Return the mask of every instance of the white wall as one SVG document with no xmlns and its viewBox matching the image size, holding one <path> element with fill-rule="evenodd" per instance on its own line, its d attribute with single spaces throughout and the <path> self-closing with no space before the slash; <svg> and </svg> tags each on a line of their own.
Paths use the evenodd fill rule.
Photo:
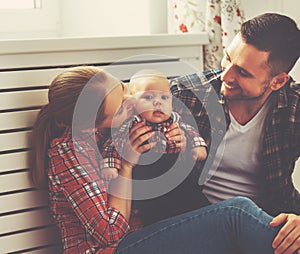
<svg viewBox="0 0 300 254">
<path fill-rule="evenodd" d="M 167 33 L 167 3 L 172 2 L 165 0 L 43 0 L 42 5 L 43 9 L 31 10 L 0 10 L 0 39 L 29 38 L 62 37 L 78 37 L 93 36 L 116 35 L 134 35 L 162 33 Z M 240 0 L 247 19 L 264 12 L 277 12 L 289 15 L 296 20 L 300 27 L 299 0 Z M 300 82 L 300 60 L 292 71 L 291 74 L 296 81 Z"/>
<path fill-rule="evenodd" d="M 60 36 L 65 37 L 71 37 L 113 35 L 129 35 L 159 33 L 166 32 L 167 28 L 166 19 L 166 0 L 160 0 L 106 0 L 61 0 L 61 27 Z"/>
<path fill-rule="evenodd" d="M 167 33 L 167 0 L 75 0 L 60 0 L 60 20 L 57 34 L 62 37 L 102 36 L 109 35 L 128 35 L 162 33 Z M 245 11 L 245 15 L 247 19 L 265 12 L 277 12 L 288 15 L 295 19 L 300 27 L 300 13 L 298 10 L 298 0 L 250 0 L 240 0 Z M 295 80 L 300 82 L 300 60 L 292 71 L 291 74 Z M 45 2 L 54 0 L 44 0 Z"/>
<path fill-rule="evenodd" d="M 8 9 L 6 10 L 0 9 L 0 39 L 22 39 L 48 37 L 57 37 L 59 28 L 59 0 L 44 0 L 42 4 L 43 8 L 39 9 Z"/>
<path fill-rule="evenodd" d="M 162 33 L 167 33 L 167 0 L 43 0 L 41 9 L 0 10 L 0 39 L 25 39 L 36 38 L 59 37 L 87 37 L 119 35 L 136 35 Z"/>
</svg>

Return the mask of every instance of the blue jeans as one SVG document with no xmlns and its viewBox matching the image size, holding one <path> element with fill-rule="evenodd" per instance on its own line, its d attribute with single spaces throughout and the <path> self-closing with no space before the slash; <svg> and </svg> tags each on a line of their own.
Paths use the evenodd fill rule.
<svg viewBox="0 0 300 254">
<path fill-rule="evenodd" d="M 241 197 L 235 197 L 219 203 L 215 204 L 152 224 L 137 231 L 130 233 L 122 239 L 117 248 L 115 254 L 190 254 L 233 254 L 237 253 L 254 254 L 264 254 L 273 253 L 272 242 L 280 227 L 274 228 L 269 226 L 272 217 L 265 213 L 253 203 L 250 199 Z"/>
</svg>

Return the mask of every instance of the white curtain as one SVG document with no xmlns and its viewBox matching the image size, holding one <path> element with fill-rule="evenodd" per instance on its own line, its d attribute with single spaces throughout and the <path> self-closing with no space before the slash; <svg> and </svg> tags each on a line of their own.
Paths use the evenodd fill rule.
<svg viewBox="0 0 300 254">
<path fill-rule="evenodd" d="M 240 28 L 241 23 L 244 21 L 244 16 L 240 1 L 238 0 L 169 0 L 168 5 L 168 33 L 184 33 L 207 32 L 209 36 L 209 44 L 204 47 L 204 69 L 219 68 L 224 51 Z"/>
</svg>

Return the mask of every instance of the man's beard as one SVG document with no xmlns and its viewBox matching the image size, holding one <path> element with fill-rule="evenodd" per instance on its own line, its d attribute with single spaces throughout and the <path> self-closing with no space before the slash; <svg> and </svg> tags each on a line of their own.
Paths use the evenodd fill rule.
<svg viewBox="0 0 300 254">
<path fill-rule="evenodd" d="M 236 101 L 240 100 L 247 101 L 253 101 L 257 100 L 257 101 L 261 99 L 265 94 L 267 92 L 269 83 L 267 83 L 264 87 L 262 92 L 259 95 L 255 96 L 246 96 L 236 97 L 234 98 L 225 96 L 223 97 L 227 99 L 225 100 Z"/>
</svg>

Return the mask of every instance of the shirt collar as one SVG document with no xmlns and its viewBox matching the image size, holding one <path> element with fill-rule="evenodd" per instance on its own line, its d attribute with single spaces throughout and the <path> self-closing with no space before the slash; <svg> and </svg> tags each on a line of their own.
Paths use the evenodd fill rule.
<svg viewBox="0 0 300 254">
<path fill-rule="evenodd" d="M 282 88 L 278 90 L 277 103 L 277 107 L 278 109 L 287 107 L 288 106 L 287 89 L 290 85 L 290 84 L 294 82 L 291 77 L 287 82 Z"/>
<path fill-rule="evenodd" d="M 148 121 L 144 119 L 139 115 L 138 115 L 134 117 L 136 122 L 140 122 L 144 121 L 146 126 L 151 126 L 153 131 L 162 130 L 170 126 L 174 121 L 174 117 L 176 117 L 173 112 L 172 112 L 171 116 L 166 120 L 164 122 L 158 123 L 153 123 Z"/>
<path fill-rule="evenodd" d="M 288 97 L 287 93 L 290 86 L 292 86 L 295 82 L 291 77 L 284 86 L 277 91 L 273 92 L 274 95 L 276 99 L 275 105 L 277 109 L 279 109 L 286 108 L 288 105 Z"/>
</svg>

